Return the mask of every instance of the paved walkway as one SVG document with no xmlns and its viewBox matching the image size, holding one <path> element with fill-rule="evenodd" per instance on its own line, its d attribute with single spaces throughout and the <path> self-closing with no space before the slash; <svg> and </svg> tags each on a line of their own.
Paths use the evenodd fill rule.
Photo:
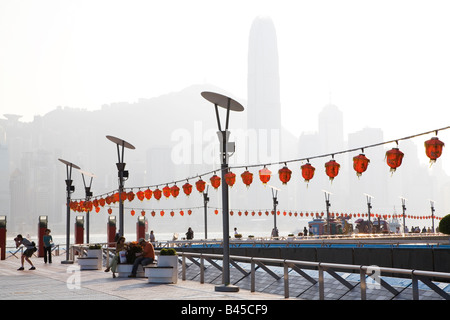
<svg viewBox="0 0 450 320">
<path fill-rule="evenodd" d="M 14 257 L 4 260 L 0 260 L 0 300 L 50 300 L 54 299 L 63 300 L 198 300 L 285 300 L 283 296 L 245 290 L 241 289 L 236 293 L 215 292 L 213 284 L 203 284 L 193 281 L 183 281 L 179 278 L 177 284 L 149 284 L 146 278 L 112 278 L 112 273 L 107 273 L 102 270 L 77 270 L 78 264 L 62 264 L 61 261 L 65 260 L 65 255 L 53 257 L 53 264 L 44 264 L 43 258 L 31 258 L 37 270 L 28 270 L 30 266 L 25 262 L 25 271 L 16 271 L 20 266 L 20 260 Z"/>
</svg>

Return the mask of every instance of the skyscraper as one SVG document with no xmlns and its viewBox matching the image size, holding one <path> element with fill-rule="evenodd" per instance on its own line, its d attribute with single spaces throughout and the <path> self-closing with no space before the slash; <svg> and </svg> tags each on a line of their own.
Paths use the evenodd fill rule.
<svg viewBox="0 0 450 320">
<path fill-rule="evenodd" d="M 275 159 L 279 157 L 281 124 L 279 71 L 277 41 L 276 31 L 272 20 L 268 17 L 257 17 L 252 24 L 249 37 L 248 64 L 248 102 L 247 109 L 248 113 L 247 126 L 249 131 L 254 131 L 258 139 L 258 154 L 255 158 L 256 161 L 265 161 L 270 160 L 265 158 Z"/>
</svg>

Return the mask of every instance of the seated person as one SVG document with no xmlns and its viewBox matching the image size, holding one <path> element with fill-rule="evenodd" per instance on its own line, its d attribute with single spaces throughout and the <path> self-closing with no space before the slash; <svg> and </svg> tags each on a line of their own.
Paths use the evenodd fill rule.
<svg viewBox="0 0 450 320">
<path fill-rule="evenodd" d="M 146 240 L 142 238 L 141 237 L 137 243 L 143 247 L 143 252 L 141 253 L 136 254 L 137 257 L 133 265 L 132 271 L 129 277 L 136 277 L 137 269 L 140 263 L 144 266 L 151 263 L 155 260 L 155 253 L 153 245 L 149 242 L 145 241 Z"/>
</svg>

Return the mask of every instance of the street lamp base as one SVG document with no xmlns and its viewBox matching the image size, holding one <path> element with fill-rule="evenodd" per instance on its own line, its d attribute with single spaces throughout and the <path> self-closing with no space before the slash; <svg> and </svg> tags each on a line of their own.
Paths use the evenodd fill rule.
<svg viewBox="0 0 450 320">
<path fill-rule="evenodd" d="M 62 263 L 60 264 L 72 264 L 75 262 L 72 260 L 65 260 L 60 262 Z"/>
<path fill-rule="evenodd" d="M 215 286 L 215 291 L 218 292 L 239 292 L 239 288 L 238 286 L 230 285 L 217 285 L 219 286 Z"/>
</svg>

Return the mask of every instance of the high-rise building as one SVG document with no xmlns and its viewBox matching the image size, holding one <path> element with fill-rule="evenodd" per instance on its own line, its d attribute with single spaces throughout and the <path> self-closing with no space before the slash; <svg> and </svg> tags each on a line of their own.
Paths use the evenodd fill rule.
<svg viewBox="0 0 450 320">
<path fill-rule="evenodd" d="M 280 89 L 277 38 L 275 28 L 272 20 L 268 17 L 257 17 L 254 21 L 251 27 L 249 39 L 248 60 L 248 92 L 247 115 L 247 127 L 249 131 L 254 131 L 250 136 L 256 136 L 258 139 L 258 155 L 249 155 L 249 159 L 264 162 L 279 158 L 280 148 L 281 124 Z M 250 144 L 256 141 L 249 141 Z"/>
</svg>

